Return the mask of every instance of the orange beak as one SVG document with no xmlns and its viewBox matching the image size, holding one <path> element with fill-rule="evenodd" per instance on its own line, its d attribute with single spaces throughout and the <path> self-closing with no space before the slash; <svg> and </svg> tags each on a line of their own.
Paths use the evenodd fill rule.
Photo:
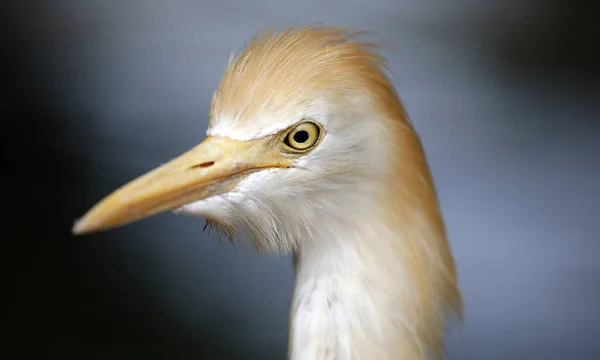
<svg viewBox="0 0 600 360">
<path fill-rule="evenodd" d="M 272 145 L 271 137 L 248 141 L 238 141 L 223 137 L 207 137 L 202 143 L 175 159 L 130 182 L 103 199 L 76 222 L 72 230 L 74 234 L 85 234 L 109 229 L 120 226 L 209 197 L 230 192 L 245 176 L 254 171 L 269 168 L 291 167 L 291 161 Z"/>
</svg>

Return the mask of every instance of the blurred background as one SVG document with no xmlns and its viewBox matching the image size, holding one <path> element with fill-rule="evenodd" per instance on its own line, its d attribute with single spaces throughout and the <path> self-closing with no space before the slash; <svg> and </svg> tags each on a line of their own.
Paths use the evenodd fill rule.
<svg viewBox="0 0 600 360">
<path fill-rule="evenodd" d="M 2 121 L 2 192 L 5 198 L 2 221 L 3 329 L 9 333 L 4 351 L 16 350 L 11 358 L 58 357 L 70 359 L 285 359 L 287 349 L 288 309 L 292 287 L 291 258 L 259 257 L 249 246 L 220 243 L 215 234 L 202 233 L 203 219 L 165 214 L 108 232 L 74 239 L 69 232 L 74 220 L 113 189 L 199 143 L 205 135 L 209 102 L 233 49 L 240 49 L 260 29 L 316 22 L 374 31 L 369 38 L 389 42 L 393 49 L 385 51 L 398 88 L 425 146 L 436 181 L 465 300 L 466 323 L 448 335 L 448 359 L 600 359 L 600 221 L 597 208 L 600 200 L 600 14 L 598 2 L 570 0 L 520 1 L 314 0 L 300 1 L 184 0 L 172 1 L 56 0 L 3 2 L 0 23 L 0 117 Z"/>
</svg>

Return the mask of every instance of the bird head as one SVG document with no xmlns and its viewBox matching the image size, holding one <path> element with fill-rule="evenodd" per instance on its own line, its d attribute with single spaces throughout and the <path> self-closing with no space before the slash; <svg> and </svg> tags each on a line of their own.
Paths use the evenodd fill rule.
<svg viewBox="0 0 600 360">
<path fill-rule="evenodd" d="M 165 211 L 201 216 L 231 235 L 249 235 L 259 249 L 285 253 L 310 240 L 315 231 L 333 231 L 353 221 L 360 222 L 372 201 L 385 203 L 384 198 L 398 195 L 384 193 L 398 169 L 398 158 L 405 158 L 406 179 L 394 178 L 401 187 L 409 177 L 416 184 L 422 184 L 422 173 L 413 171 L 413 166 L 422 166 L 419 145 L 393 88 L 385 74 L 385 60 L 375 52 L 376 44 L 355 41 L 356 33 L 343 29 L 315 26 L 259 33 L 241 53 L 232 55 L 223 77 L 212 98 L 206 139 L 191 150 L 125 185 L 102 200 L 75 224 L 73 231 L 78 234 L 99 231 L 126 224 Z"/>
</svg>

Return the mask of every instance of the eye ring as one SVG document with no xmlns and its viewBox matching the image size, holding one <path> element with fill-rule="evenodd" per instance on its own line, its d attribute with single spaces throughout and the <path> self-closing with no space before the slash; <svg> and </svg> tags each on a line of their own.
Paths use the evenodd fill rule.
<svg viewBox="0 0 600 360">
<path fill-rule="evenodd" d="M 319 139 L 320 135 L 320 129 L 315 123 L 307 121 L 300 124 L 293 128 L 286 136 L 284 140 L 285 145 L 296 151 L 307 151 L 316 144 Z"/>
</svg>

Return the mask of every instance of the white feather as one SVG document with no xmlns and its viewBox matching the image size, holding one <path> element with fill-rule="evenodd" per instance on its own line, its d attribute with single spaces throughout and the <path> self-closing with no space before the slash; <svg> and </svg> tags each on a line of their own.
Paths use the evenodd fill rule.
<svg viewBox="0 0 600 360">
<path fill-rule="evenodd" d="M 311 152 L 297 160 L 293 168 L 264 170 L 249 175 L 232 192 L 192 203 L 176 210 L 180 213 L 203 216 L 228 224 L 237 230 L 250 235 L 264 248 L 275 253 L 286 253 L 296 248 L 299 257 L 293 308 L 292 359 L 356 359 L 359 354 L 352 355 L 351 349 L 360 348 L 364 351 L 380 351 L 394 347 L 375 343 L 357 346 L 357 339 L 378 339 L 382 342 L 395 342 L 395 338 L 386 337 L 386 332 L 393 333 L 379 319 L 391 317 L 391 324 L 404 323 L 401 313 L 393 314 L 393 309 L 382 308 L 371 299 L 373 292 L 384 294 L 388 286 L 398 287 L 406 276 L 404 268 L 398 259 L 383 260 L 385 256 L 394 256 L 386 248 L 380 249 L 364 240 L 396 236 L 381 222 L 376 222 L 378 209 L 373 201 L 387 170 L 388 138 L 383 127 L 374 126 L 377 122 L 367 119 L 352 119 L 331 117 L 332 112 L 342 116 L 361 116 L 360 106 L 350 111 L 324 112 L 312 117 L 322 122 L 327 132 L 321 144 Z M 280 121 L 264 132 L 252 132 L 246 127 L 236 128 L 236 122 L 225 122 L 223 126 L 216 125 L 209 133 L 240 139 L 261 137 L 278 129 L 283 129 L 295 123 L 291 120 Z M 357 331 L 371 332 L 369 336 L 361 336 Z M 377 279 L 371 279 L 364 274 L 377 274 Z M 373 263 L 383 265 L 379 271 Z M 385 279 L 390 279 L 394 284 L 387 284 Z M 364 258 L 370 254 L 374 259 Z"/>
</svg>

